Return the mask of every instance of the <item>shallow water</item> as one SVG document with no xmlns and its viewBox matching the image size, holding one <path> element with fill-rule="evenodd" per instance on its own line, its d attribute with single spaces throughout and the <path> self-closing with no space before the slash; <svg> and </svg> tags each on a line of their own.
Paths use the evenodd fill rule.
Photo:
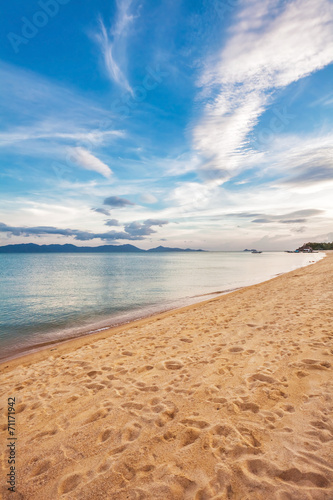
<svg viewBox="0 0 333 500">
<path fill-rule="evenodd" d="M 0 323 L 0 359 L 5 359 L 44 343 L 60 340 L 142 317 L 156 312 L 186 305 L 209 298 L 206 294 L 226 291 L 261 282 L 277 275 L 306 265 L 321 258 L 323 254 L 289 254 L 281 252 L 268 252 L 256 255 L 245 252 L 206 252 L 202 253 L 128 254 L 0 254 L 0 294 L 1 298 Z"/>
</svg>

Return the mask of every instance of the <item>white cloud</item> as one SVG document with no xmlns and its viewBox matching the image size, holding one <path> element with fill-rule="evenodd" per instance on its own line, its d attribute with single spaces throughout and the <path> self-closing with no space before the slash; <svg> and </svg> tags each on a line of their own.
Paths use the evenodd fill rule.
<svg viewBox="0 0 333 500">
<path fill-rule="evenodd" d="M 107 178 L 111 176 L 112 172 L 110 168 L 104 163 L 87 150 L 81 147 L 70 148 L 71 160 L 79 166 L 85 169 L 97 172 Z"/>
<path fill-rule="evenodd" d="M 3 110 L 11 116 L 14 115 L 13 123 L 17 123 L 18 119 L 22 122 L 23 121 L 43 120 L 47 121 L 50 116 L 53 121 L 61 121 L 71 124 L 74 122 L 80 122 L 82 129 L 87 122 L 93 120 L 101 122 L 107 120 L 109 115 L 108 112 L 88 98 L 67 86 L 29 70 L 23 69 L 13 65 L 0 61 L 0 89 L 4 97 L 1 103 Z"/>
<path fill-rule="evenodd" d="M 158 200 L 155 196 L 149 193 L 147 193 L 140 196 L 140 201 L 143 203 L 149 204 L 153 204 L 157 202 Z"/>
<path fill-rule="evenodd" d="M 117 0 L 118 16 L 114 27 L 112 31 L 115 38 L 123 36 L 125 32 L 127 32 L 129 25 L 133 22 L 134 18 L 133 14 L 130 13 L 130 8 L 133 0 Z"/>
<path fill-rule="evenodd" d="M 86 130 L 66 131 L 66 124 L 58 123 L 45 122 L 34 126 L 20 127 L 14 129 L 8 132 L 0 132 L 0 147 L 8 146 L 26 141 L 49 139 L 53 139 L 73 142 L 72 141 L 95 144 L 101 144 L 110 137 L 123 137 L 124 133 L 122 131 L 112 130 Z"/>
<path fill-rule="evenodd" d="M 31 71 L 24 70 L 0 61 L 0 86 L 6 98 L 2 99 L 3 115 L 10 117 L 0 131 L 0 147 L 13 149 L 15 144 L 15 152 L 37 156 L 44 152 L 55 157 L 60 144 L 62 152 L 64 143 L 88 148 L 93 145 L 104 144 L 125 135 L 123 131 L 114 128 L 107 109 L 102 108 L 94 102 L 66 87 Z"/>
<path fill-rule="evenodd" d="M 118 8 L 116 20 L 113 28 L 107 29 L 101 18 L 100 21 L 100 31 L 95 36 L 101 50 L 106 72 L 110 80 L 122 87 L 132 94 L 132 89 L 122 67 L 124 65 L 126 49 L 126 38 L 128 34 L 129 27 L 133 21 L 134 17 L 130 12 L 132 0 L 117 0 L 117 8 Z"/>
<path fill-rule="evenodd" d="M 169 198 L 172 203 L 175 207 L 175 213 L 179 214 L 189 212 L 194 210 L 199 212 L 210 206 L 213 198 L 213 191 L 211 185 L 195 182 L 182 182 L 170 193 Z"/>
<path fill-rule="evenodd" d="M 257 153 L 250 149 L 248 139 L 250 133 L 267 107 L 272 102 L 274 90 L 288 85 L 324 67 L 333 61 L 333 4 L 328 0 L 295 0 L 287 3 L 274 0 L 261 1 L 245 0 L 243 8 L 237 17 L 236 22 L 230 31 L 231 36 L 223 50 L 212 64 L 208 64 L 199 84 L 210 88 L 215 97 L 206 105 L 203 118 L 193 131 L 194 147 L 205 158 L 204 170 L 213 171 L 217 169 L 222 171 L 221 182 L 257 159 Z"/>
<path fill-rule="evenodd" d="M 277 179 L 269 184 L 279 186 L 285 189 L 302 192 L 315 192 L 323 189 L 333 183 L 333 133 L 326 134 L 322 133 L 319 135 L 309 134 L 301 136 L 296 134 L 280 136 L 276 136 L 270 145 L 270 150 L 263 155 L 260 162 L 257 165 L 264 176 Z"/>
<path fill-rule="evenodd" d="M 233 35 L 222 53 L 221 61 L 217 71 L 218 81 L 234 84 L 245 83 L 247 87 L 266 90 L 272 88 L 283 87 L 320 69 L 332 62 L 333 30 L 333 4 L 327 0 L 295 0 L 287 3 L 280 2 L 281 9 L 269 12 L 269 18 L 265 13 L 259 18 L 256 9 L 259 2 L 255 2 L 250 11 L 241 13 L 239 17 L 241 22 L 237 24 Z M 274 7 L 278 2 L 272 1 L 265 3 Z M 246 22 L 244 22 L 244 14 L 246 14 Z"/>
</svg>

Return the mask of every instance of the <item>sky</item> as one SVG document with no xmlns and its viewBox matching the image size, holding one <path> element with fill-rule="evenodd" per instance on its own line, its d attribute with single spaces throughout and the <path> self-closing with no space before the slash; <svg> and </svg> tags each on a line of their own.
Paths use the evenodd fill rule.
<svg viewBox="0 0 333 500">
<path fill-rule="evenodd" d="M 0 245 L 21 243 L 60 244 L 70 243 L 85 246 L 132 244 L 144 249 L 163 246 L 212 250 L 242 250 L 247 247 L 268 250 L 290 250 L 308 241 L 333 241 L 333 2 L 329 0 L 84 0 L 45 0 L 33 1 L 16 0 L 7 5 L 0 19 L 1 42 L 0 47 Z"/>
</svg>

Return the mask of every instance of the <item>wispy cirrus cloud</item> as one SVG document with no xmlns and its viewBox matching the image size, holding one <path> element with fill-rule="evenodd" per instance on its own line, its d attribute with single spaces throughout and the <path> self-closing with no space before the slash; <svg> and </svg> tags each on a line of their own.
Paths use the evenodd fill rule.
<svg viewBox="0 0 333 500">
<path fill-rule="evenodd" d="M 277 0 L 246 0 L 233 25 L 230 30 L 230 37 L 222 51 L 213 62 L 207 65 L 200 81 L 200 85 L 211 90 L 212 99 L 205 105 L 203 117 L 193 131 L 194 146 L 204 160 L 201 170 L 206 171 L 207 180 L 217 180 L 221 183 L 239 170 L 247 167 L 262 156 L 251 147 L 249 135 L 257 124 L 262 114 L 273 101 L 275 91 L 285 87 L 325 67 L 333 61 L 333 4 L 328 0 L 295 0 L 287 3 Z"/>
<path fill-rule="evenodd" d="M 291 218 L 300 217 L 312 217 L 320 215 L 325 211 L 317 209 L 304 209 L 277 215 L 269 215 L 261 213 L 242 212 L 238 213 L 229 213 L 225 214 L 229 217 L 246 218 L 251 218 L 259 216 L 277 220 L 286 220 Z"/>
<path fill-rule="evenodd" d="M 0 147 L 5 153 L 37 158 L 51 158 L 55 160 L 63 160 L 66 164 L 66 147 L 80 147 L 86 149 L 93 149 L 99 146 L 103 146 L 124 137 L 125 133 L 115 127 L 106 110 L 76 91 L 33 72 L 18 68 L 0 61 L 0 89 L 7 98 L 1 100 L 0 109 L 4 116 L 8 117 L 0 128 Z M 107 176 L 107 169 L 103 175 Z"/>
<path fill-rule="evenodd" d="M 20 127 L 15 128 L 8 132 L 0 132 L 0 146 L 5 147 L 10 146 L 28 141 L 47 140 L 49 139 L 68 143 L 79 142 L 99 145 L 111 137 L 123 137 L 123 132 L 116 130 L 108 130 L 88 129 L 78 128 L 74 131 L 69 129 L 70 127 L 65 123 L 58 123 L 42 122 L 32 126 Z"/>
<path fill-rule="evenodd" d="M 100 48 L 102 54 L 106 72 L 109 79 L 132 94 L 133 92 L 124 69 L 124 62 L 126 58 L 126 43 L 130 25 L 133 23 L 134 17 L 130 11 L 133 0 L 117 0 L 117 15 L 115 23 L 112 27 L 108 28 L 100 17 L 99 22 L 99 32 L 95 34 L 95 38 Z"/>
<path fill-rule="evenodd" d="M 301 188 L 306 188 L 310 186 L 329 184 L 333 183 L 333 136 L 331 135 L 314 138 L 315 137 L 303 137 L 302 140 L 299 140 L 297 146 L 293 145 L 284 151 L 284 158 L 279 154 L 275 165 L 275 169 L 280 164 L 283 175 L 280 181 L 278 181 L 281 185 Z M 287 164 L 289 168 L 283 169 L 282 164 Z"/>
<path fill-rule="evenodd" d="M 2 111 L 6 113 L 8 121 L 17 124 L 18 117 L 20 123 L 30 124 L 31 123 L 35 124 L 39 122 L 47 123 L 62 122 L 71 125 L 75 122 L 80 122 L 82 128 L 89 122 L 95 120 L 95 124 L 108 117 L 108 113 L 99 106 L 84 95 L 70 87 L 30 70 L 23 69 L 11 64 L 0 61 L 0 91 L 6 98 L 1 100 L 0 106 Z"/>
<path fill-rule="evenodd" d="M 333 133 L 316 133 L 297 135 L 294 134 L 278 136 L 273 140 L 268 151 L 262 156 L 257 165 L 258 172 L 267 178 L 269 183 L 276 188 L 305 190 L 323 188 L 332 184 L 333 180 Z"/>
<path fill-rule="evenodd" d="M 102 175 L 107 178 L 111 178 L 112 171 L 109 166 L 104 163 L 90 152 L 82 147 L 75 147 L 70 149 L 71 160 L 80 167 L 87 170 L 94 171 Z"/>
<path fill-rule="evenodd" d="M 227 217 L 233 217 L 241 219 L 247 219 L 252 218 L 251 223 L 262 224 L 270 224 L 274 223 L 285 224 L 302 224 L 306 223 L 309 219 L 321 216 L 326 211 L 318 209 L 304 209 L 283 214 L 279 214 L 275 215 L 264 213 L 257 213 L 257 214 L 242 212 L 244 213 L 234 213 L 226 214 Z"/>
</svg>

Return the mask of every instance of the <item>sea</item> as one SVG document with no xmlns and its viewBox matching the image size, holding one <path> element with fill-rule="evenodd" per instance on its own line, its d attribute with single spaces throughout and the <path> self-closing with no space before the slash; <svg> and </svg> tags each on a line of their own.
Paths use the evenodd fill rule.
<svg viewBox="0 0 333 500">
<path fill-rule="evenodd" d="M 166 253 L 124 254 L 120 253 L 82 254 L 71 253 L 47 254 L 0 254 L 0 360 L 5 360 L 40 349 L 47 344 L 77 337 L 142 318 L 157 313 L 196 303 L 247 286 L 268 280 L 280 274 L 308 265 L 321 259 L 323 254 L 302 254 L 279 252 L 264 252 L 260 254 L 245 252 L 170 252 Z"/>
</svg>

